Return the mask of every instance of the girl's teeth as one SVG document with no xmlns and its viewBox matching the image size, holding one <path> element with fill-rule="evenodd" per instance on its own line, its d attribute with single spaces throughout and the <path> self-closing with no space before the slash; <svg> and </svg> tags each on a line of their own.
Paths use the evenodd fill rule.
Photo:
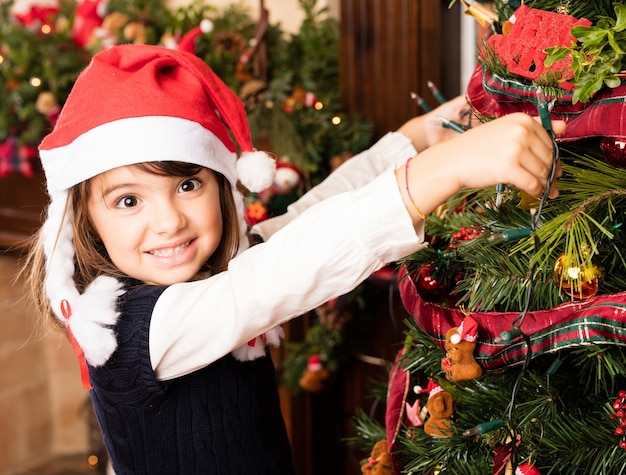
<svg viewBox="0 0 626 475">
<path fill-rule="evenodd" d="M 151 254 L 160 257 L 167 257 L 171 256 L 180 252 L 189 246 L 189 242 L 182 245 L 172 248 L 160 250 L 156 250 L 150 251 Z"/>
</svg>

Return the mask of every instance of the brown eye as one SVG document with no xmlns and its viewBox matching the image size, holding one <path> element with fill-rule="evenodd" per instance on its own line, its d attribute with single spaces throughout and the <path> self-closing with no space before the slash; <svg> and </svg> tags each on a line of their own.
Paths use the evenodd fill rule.
<svg viewBox="0 0 626 475">
<path fill-rule="evenodd" d="M 115 206 L 115 207 L 120 208 L 129 208 L 137 206 L 139 202 L 138 198 L 132 195 L 125 195 L 116 201 Z"/>
<path fill-rule="evenodd" d="M 179 187 L 179 192 L 184 193 L 186 192 L 190 192 L 196 190 L 201 187 L 202 183 L 199 179 L 195 178 L 191 179 L 188 179 L 182 182 L 180 186 Z"/>
</svg>

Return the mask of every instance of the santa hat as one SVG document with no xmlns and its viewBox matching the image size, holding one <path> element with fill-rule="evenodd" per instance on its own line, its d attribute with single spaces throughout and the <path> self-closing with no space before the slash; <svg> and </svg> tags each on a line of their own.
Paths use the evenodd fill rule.
<svg viewBox="0 0 626 475">
<path fill-rule="evenodd" d="M 291 189 L 297 185 L 303 178 L 302 173 L 298 167 L 289 163 L 278 161 L 276 165 L 276 174 L 274 180 L 276 187 L 280 190 Z"/>
<path fill-rule="evenodd" d="M 456 332 L 450 336 L 450 342 L 453 344 L 457 344 L 463 341 L 472 342 L 470 343 L 476 342 L 477 338 L 477 334 L 478 326 L 476 320 L 472 317 L 468 315 L 464 319 L 461 323 L 457 328 Z"/>
<path fill-rule="evenodd" d="M 197 38 L 204 34 L 210 33 L 213 29 L 214 26 L 210 19 L 203 19 L 198 26 L 193 28 L 186 33 L 181 39 L 177 46 L 178 50 L 183 51 L 190 53 L 195 53 L 196 47 L 195 43 Z"/>
<path fill-rule="evenodd" d="M 419 385 L 414 387 L 414 392 L 419 395 L 420 394 L 429 394 L 429 399 L 438 393 L 444 391 L 440 384 L 432 380 L 429 380 L 427 387 L 423 388 Z"/>
<path fill-rule="evenodd" d="M 230 183 L 240 220 L 242 250 L 247 247 L 246 226 L 243 216 L 243 198 L 237 188 L 238 181 L 251 191 L 261 191 L 272 184 L 275 169 L 275 161 L 264 153 L 254 151 L 242 101 L 215 74 L 202 60 L 192 54 L 151 45 L 119 45 L 97 54 L 76 81 L 52 132 L 44 138 L 39 148 L 51 202 L 43 231 L 47 268 L 46 290 L 53 309 L 59 320 L 67 325 L 71 336 L 89 364 L 96 366 L 104 364 L 118 345 L 111 327 L 117 320 L 116 300 L 122 292 L 120 284 L 112 277 L 101 276 L 88 286 L 83 294 L 79 294 L 74 283 L 74 252 L 70 210 L 67 204 L 70 187 L 114 168 L 149 161 L 184 161 L 206 167 L 222 174 Z"/>
</svg>

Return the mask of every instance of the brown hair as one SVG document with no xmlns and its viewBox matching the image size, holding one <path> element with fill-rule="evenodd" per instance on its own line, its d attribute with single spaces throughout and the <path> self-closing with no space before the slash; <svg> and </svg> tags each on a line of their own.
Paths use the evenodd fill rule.
<svg viewBox="0 0 626 475">
<path fill-rule="evenodd" d="M 90 179 L 71 187 L 65 212 L 71 212 L 75 254 L 74 263 L 75 267 L 74 280 L 78 290 L 82 293 L 86 286 L 100 275 L 107 275 L 120 278 L 125 276 L 111 261 L 89 217 L 87 204 L 91 193 Z M 200 270 L 200 273 L 209 272 L 215 274 L 227 269 L 228 262 L 238 253 L 240 229 L 236 206 L 230 185 L 226 178 L 219 173 L 213 171 L 218 183 L 222 218 L 224 225 L 220 242 L 217 248 Z M 46 270 L 42 230 L 34 236 L 34 241 L 24 267 L 32 299 L 38 311 L 51 323 L 59 327 L 59 323 L 53 313 L 45 290 Z M 150 162 L 132 165 L 146 172 L 158 175 L 186 177 L 198 173 L 202 166 L 181 162 Z"/>
</svg>

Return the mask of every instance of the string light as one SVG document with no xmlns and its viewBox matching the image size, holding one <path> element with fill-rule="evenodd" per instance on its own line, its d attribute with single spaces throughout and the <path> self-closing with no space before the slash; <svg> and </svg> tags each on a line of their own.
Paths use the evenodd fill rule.
<svg viewBox="0 0 626 475">
<path fill-rule="evenodd" d="M 511 398 L 505 411 L 511 432 L 512 440 L 517 440 L 518 434 L 512 423 L 512 415 L 516 398 L 524 376 L 532 358 L 532 343 L 529 336 L 521 330 L 521 326 L 527 314 L 534 291 L 534 280 L 535 266 L 531 265 L 530 278 L 527 290 L 525 306 L 521 313 L 512 323 L 513 328 L 507 332 L 503 332 L 495 341 L 508 342 L 521 336 L 527 349 L 522 367 L 511 392 Z M 536 211 L 532 214 L 530 227 L 534 240 L 534 253 L 538 252 L 540 242 L 535 232 L 538 226 L 542 210 L 548 199 L 551 185 L 555 177 L 557 163 L 559 156 L 559 148 L 551 125 L 550 112 L 555 101 L 546 102 L 542 87 L 538 87 L 536 92 L 538 112 L 543 126 L 551 138 L 553 149 L 552 164 L 545 188 Z M 512 444 L 510 460 L 514 471 L 517 467 L 516 459 L 517 455 L 516 445 Z"/>
</svg>

